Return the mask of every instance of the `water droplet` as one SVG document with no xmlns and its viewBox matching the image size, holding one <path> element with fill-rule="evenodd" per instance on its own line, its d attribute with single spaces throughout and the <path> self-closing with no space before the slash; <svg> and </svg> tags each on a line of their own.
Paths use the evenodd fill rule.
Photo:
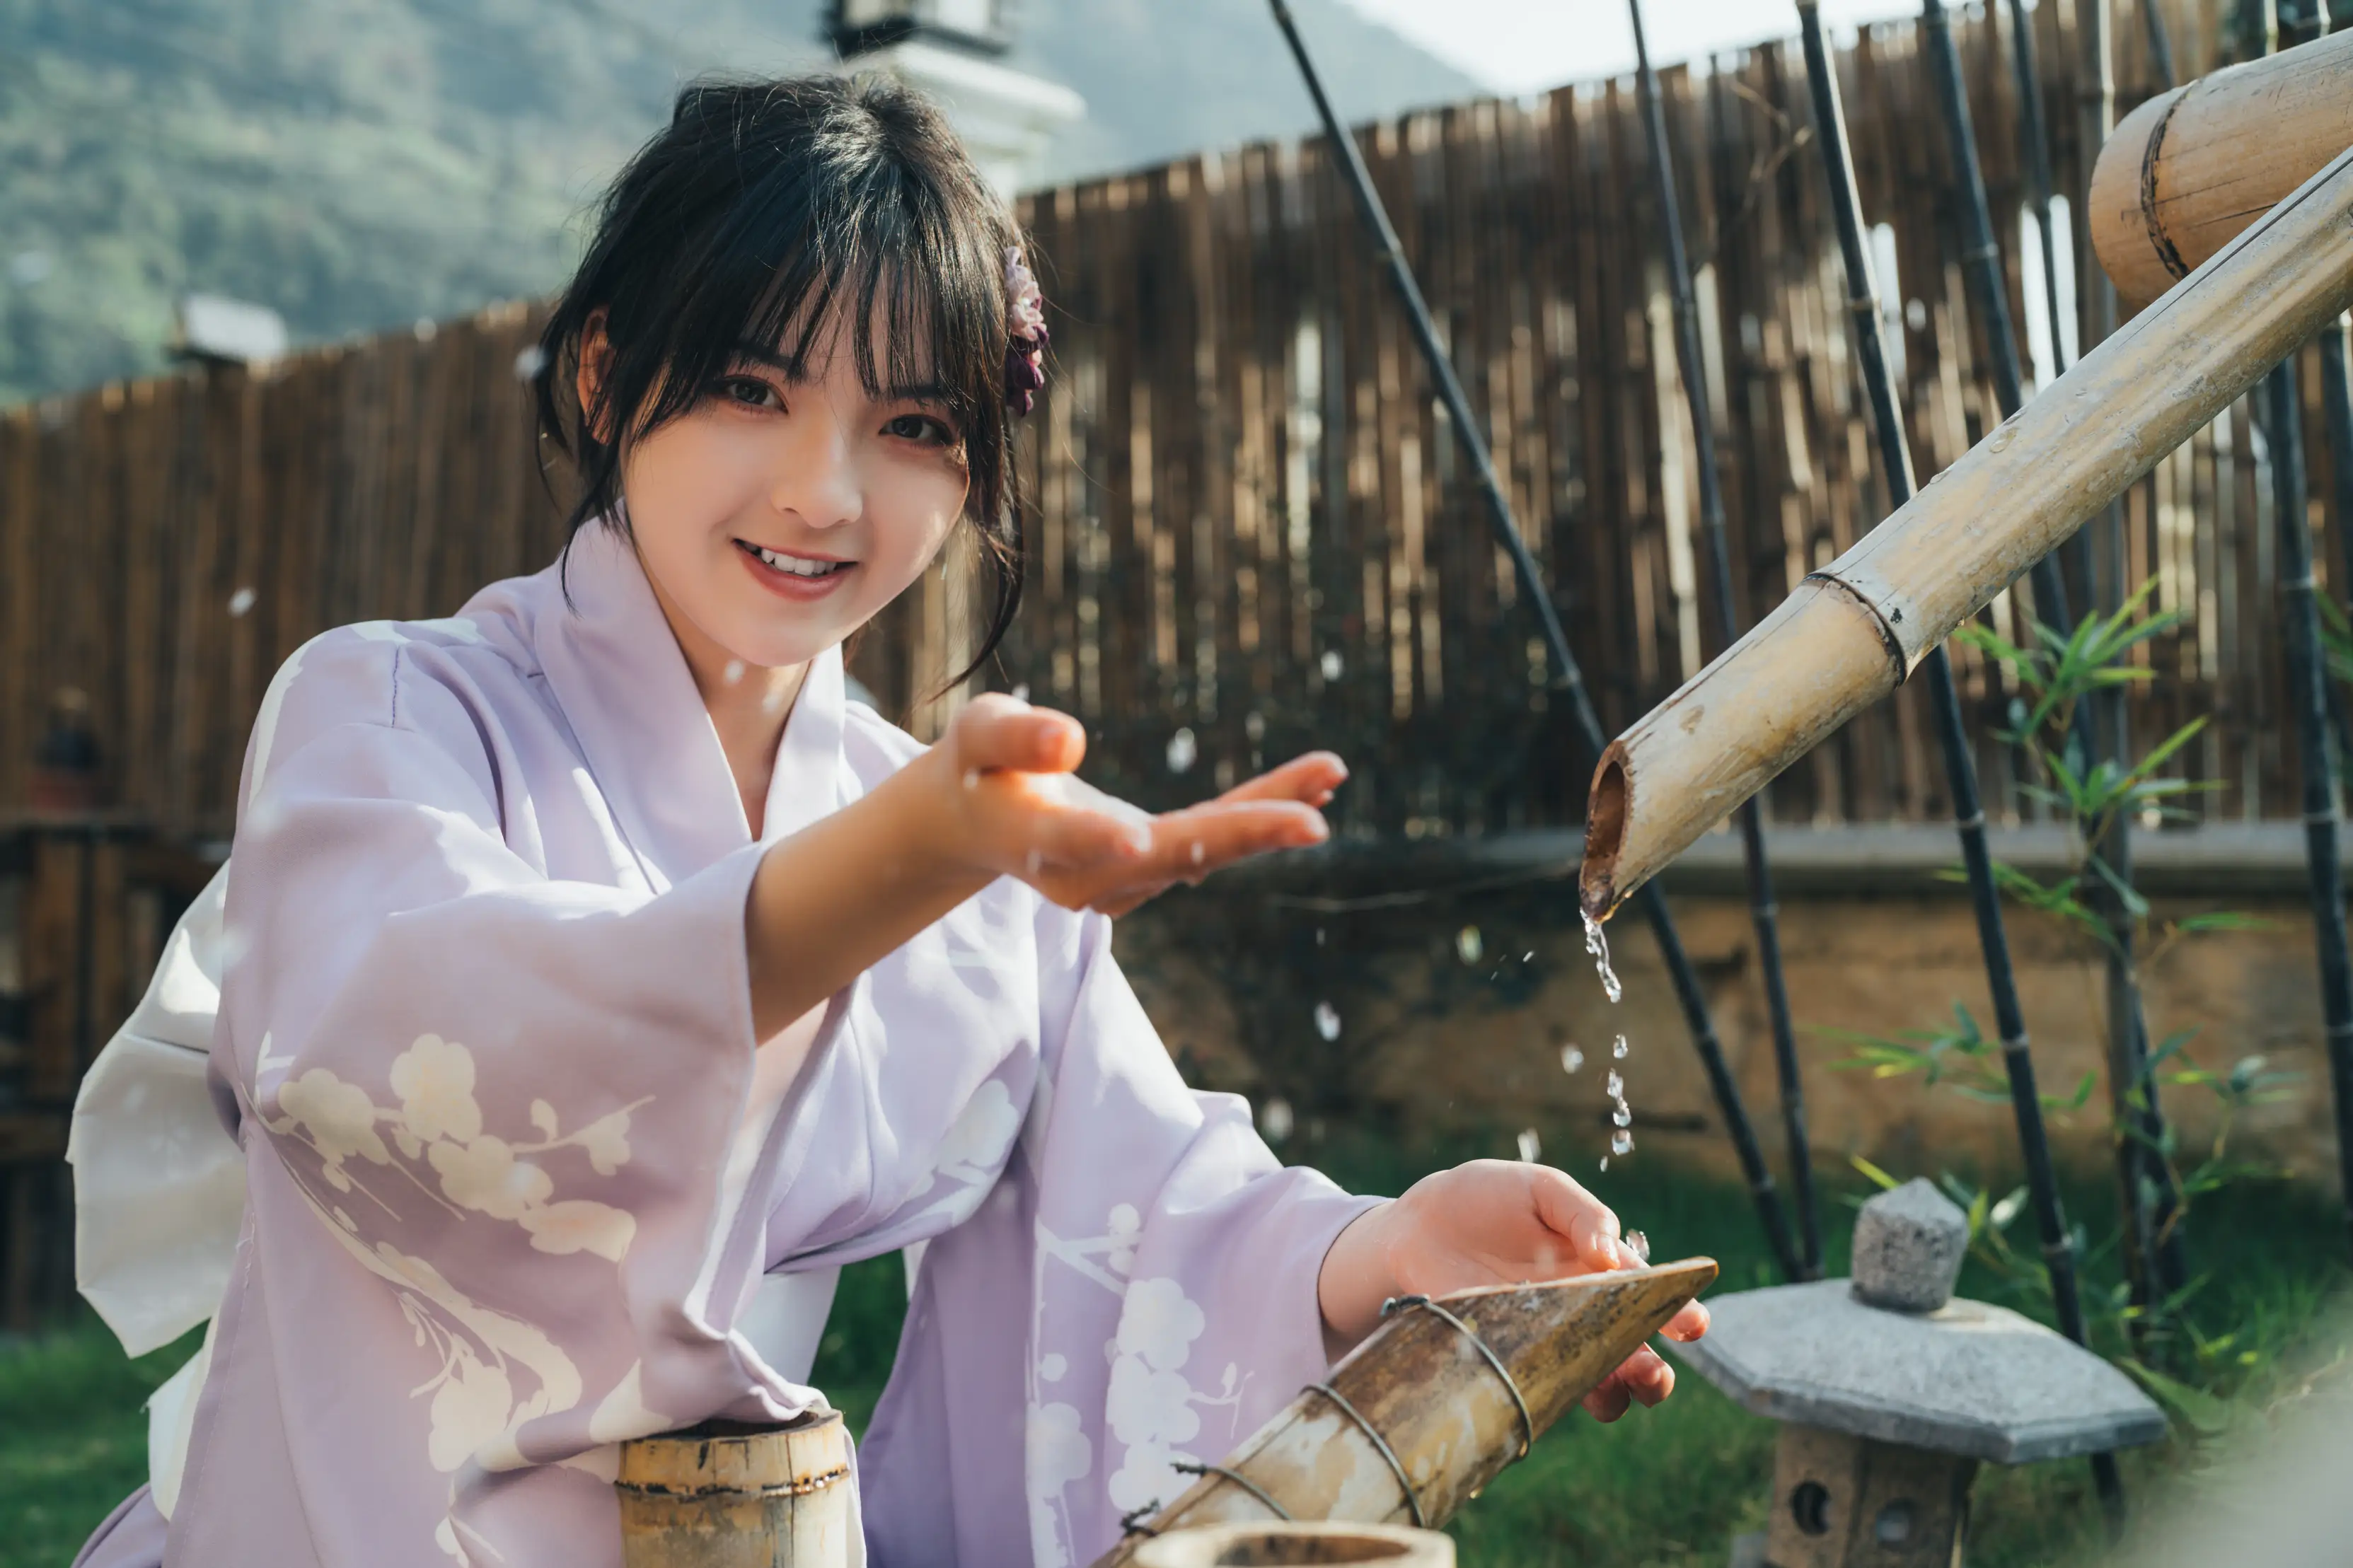
<svg viewBox="0 0 2353 1568">
<path fill-rule="evenodd" d="M 227 608 L 231 617 L 242 617 L 253 608 L 258 597 L 255 590 L 249 586 L 244 586 L 237 589 L 228 599 Z"/>
<path fill-rule="evenodd" d="M 1282 1143 L 1291 1135 L 1294 1125 L 1293 1110 L 1286 1100 L 1277 1098 L 1267 1100 L 1260 1110 L 1259 1123 L 1262 1134 L 1270 1143 Z"/>
<path fill-rule="evenodd" d="M 962 785 L 967 791 L 976 790 L 980 778 L 979 772 L 976 769 L 966 769 L 962 775 Z"/>
<path fill-rule="evenodd" d="M 1532 962 L 1535 955 L 1531 950 L 1523 953 L 1521 961 L 1524 964 Z"/>
<path fill-rule="evenodd" d="M 1263 740 L 1266 727 L 1262 715 L 1254 710 L 1246 714 L 1244 725 L 1246 736 L 1251 742 L 1256 743 Z"/>
<path fill-rule="evenodd" d="M 1613 1133 L 1610 1142 L 1611 1155 L 1621 1156 L 1629 1153 L 1633 1150 L 1634 1141 L 1630 1131 L 1620 1129 Z"/>
<path fill-rule="evenodd" d="M 726 685 L 732 686 L 740 683 L 745 672 L 745 666 L 744 661 L 738 658 L 731 658 L 727 663 L 723 672 L 723 678 Z"/>
<path fill-rule="evenodd" d="M 1327 651 L 1321 656 L 1320 666 L 1324 679 L 1327 682 L 1335 682 L 1340 679 L 1344 672 L 1345 665 L 1341 655 L 1336 651 Z"/>
<path fill-rule="evenodd" d="M 1195 840 L 1190 846 L 1189 853 L 1191 863 L 1197 867 L 1206 863 L 1206 848 L 1202 841 Z"/>
<path fill-rule="evenodd" d="M 528 382 L 534 381 L 546 367 L 549 358 L 541 347 L 536 343 L 524 346 L 516 355 L 512 366 L 514 376 L 518 381 Z"/>
<path fill-rule="evenodd" d="M 1581 1049 L 1574 1044 L 1563 1046 L 1560 1052 L 1560 1058 L 1564 1071 L 1574 1075 L 1582 1068 L 1584 1058 Z"/>
<path fill-rule="evenodd" d="M 1028 876 L 1034 878 L 1039 874 L 1042 867 L 1042 854 L 1033 847 L 1026 856 L 1026 868 Z"/>
<path fill-rule="evenodd" d="M 1605 1156 L 1599 1162 L 1599 1170 L 1606 1173 L 1609 1167 L 1610 1162 L 1609 1157 Z"/>
<path fill-rule="evenodd" d="M 1166 765 L 1172 773 L 1182 774 L 1188 771 L 1198 759 L 1198 743 L 1193 731 L 1188 728 L 1178 728 L 1167 743 L 1166 756 Z"/>
<path fill-rule="evenodd" d="M 1483 950 L 1482 934 L 1475 924 L 1461 928 L 1456 936 L 1456 949 L 1461 963 L 1468 966 L 1480 962 Z"/>
<path fill-rule="evenodd" d="M 1626 1233 L 1621 1239 L 1627 1250 L 1631 1251 L 1645 1266 L 1649 1265 L 1651 1256 L 1651 1248 L 1645 1233 L 1638 1228 Z"/>
<path fill-rule="evenodd" d="M 785 707 L 790 698 L 792 689 L 783 685 L 775 685 L 763 699 L 762 706 L 765 712 L 773 713 Z"/>
<path fill-rule="evenodd" d="M 1326 931 L 1320 927 L 1315 930 L 1315 942 L 1320 947 L 1325 945 L 1326 938 Z"/>
<path fill-rule="evenodd" d="M 1535 1163 L 1541 1152 L 1540 1136 L 1535 1129 L 1525 1129 L 1517 1134 L 1518 1158 L 1523 1163 Z"/>
<path fill-rule="evenodd" d="M 1632 1119 L 1630 1110 L 1621 1103 L 1611 1112 L 1611 1121 L 1615 1126 L 1622 1128 L 1630 1126 Z"/>
<path fill-rule="evenodd" d="M 1605 1092 L 1613 1099 L 1622 1095 L 1623 1080 L 1620 1074 L 1613 1068 L 1609 1071 L 1605 1085 Z"/>
<path fill-rule="evenodd" d="M 1341 1031 L 1341 1019 L 1335 1009 L 1326 1001 L 1318 1001 L 1314 1010 L 1314 1020 L 1317 1030 L 1322 1038 L 1328 1042 L 1336 1040 Z"/>
<path fill-rule="evenodd" d="M 1625 1036 L 1621 1034 L 1615 1037 L 1611 1054 L 1614 1058 L 1624 1058 L 1630 1054 Z"/>
<path fill-rule="evenodd" d="M 1015 686 L 1009 694 L 1015 700 L 1025 702 L 1029 700 L 1029 688 L 1027 683 L 1019 683 Z"/>
<path fill-rule="evenodd" d="M 1593 956 L 1608 1000 L 1614 1005 L 1621 999 L 1622 987 L 1610 963 L 1608 945 L 1601 923 L 1588 913 L 1584 917 L 1587 952 Z"/>
</svg>

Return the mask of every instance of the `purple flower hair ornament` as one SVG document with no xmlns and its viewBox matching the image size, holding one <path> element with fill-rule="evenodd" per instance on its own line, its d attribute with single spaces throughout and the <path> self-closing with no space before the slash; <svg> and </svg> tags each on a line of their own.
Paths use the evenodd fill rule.
<svg viewBox="0 0 2353 1568">
<path fill-rule="evenodd" d="M 1005 374 L 1005 402 L 1016 416 L 1026 416 L 1032 411 L 1037 395 L 1045 386 L 1044 354 L 1050 338 L 1044 316 L 1042 293 L 1018 247 L 1009 247 L 1005 253 L 1005 277 L 1008 302 L 1008 342 Z"/>
</svg>

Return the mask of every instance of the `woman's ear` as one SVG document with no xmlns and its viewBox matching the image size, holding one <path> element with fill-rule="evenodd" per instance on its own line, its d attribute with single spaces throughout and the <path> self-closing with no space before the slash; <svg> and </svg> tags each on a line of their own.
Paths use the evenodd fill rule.
<svg viewBox="0 0 2353 1568">
<path fill-rule="evenodd" d="M 607 311 L 601 308 L 591 312 L 582 328 L 575 376 L 575 395 L 591 438 L 609 446 L 610 412 L 600 404 L 614 353 L 607 331 Z"/>
</svg>

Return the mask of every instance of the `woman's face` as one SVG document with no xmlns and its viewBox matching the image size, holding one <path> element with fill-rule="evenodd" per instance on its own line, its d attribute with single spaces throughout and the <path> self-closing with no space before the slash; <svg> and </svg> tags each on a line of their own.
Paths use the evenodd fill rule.
<svg viewBox="0 0 2353 1568">
<path fill-rule="evenodd" d="M 963 438 L 935 386 L 887 387 L 878 399 L 862 387 L 851 346 L 838 324 L 819 336 L 810 363 L 792 368 L 771 351 L 750 344 L 686 414 L 632 441 L 622 460 L 622 489 L 637 549 L 691 661 L 712 656 L 767 668 L 800 665 L 845 639 L 912 584 L 935 555 L 963 510 L 967 486 Z M 583 355 L 584 366 L 600 359 L 601 330 L 595 330 Z"/>
</svg>

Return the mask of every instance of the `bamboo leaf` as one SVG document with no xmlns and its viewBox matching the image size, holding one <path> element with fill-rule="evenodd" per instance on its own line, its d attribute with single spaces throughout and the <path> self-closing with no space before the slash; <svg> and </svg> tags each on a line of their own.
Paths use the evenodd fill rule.
<svg viewBox="0 0 2353 1568">
<path fill-rule="evenodd" d="M 1865 1177 L 1884 1190 L 1892 1190 L 1903 1184 L 1896 1178 L 1865 1158 L 1858 1154 L 1851 1154 L 1849 1158 L 1851 1165 Z"/>
</svg>

